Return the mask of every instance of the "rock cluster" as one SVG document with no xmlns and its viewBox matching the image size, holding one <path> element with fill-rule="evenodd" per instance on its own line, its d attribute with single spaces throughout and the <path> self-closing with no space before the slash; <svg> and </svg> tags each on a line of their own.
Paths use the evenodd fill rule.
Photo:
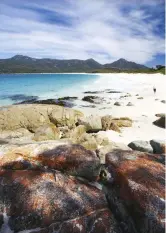
<svg viewBox="0 0 166 233">
<path fill-rule="evenodd" d="M 1 108 L 0 111 L 0 132 L 7 131 L 12 131 L 17 130 L 23 128 L 28 130 L 31 132 L 35 132 L 36 129 L 45 124 L 52 123 L 58 127 L 59 126 L 67 126 L 71 128 L 75 126 L 75 124 L 77 121 L 78 117 L 82 116 L 84 115 L 80 112 L 72 109 L 54 105 L 44 105 L 31 104 L 27 105 L 16 105 L 5 108 Z"/>
<path fill-rule="evenodd" d="M 104 193 L 97 188 L 87 183 L 98 178 L 100 169 L 100 164 L 99 159 L 94 152 L 88 151 L 81 146 L 77 145 L 67 145 L 65 146 L 59 146 L 51 150 L 41 152 L 35 155 L 30 150 L 20 147 L 3 154 L 0 159 L 0 194 L 1 198 L 0 207 L 0 232 L 22 232 L 26 230 L 29 232 L 57 232 L 61 233 L 68 232 L 102 232 L 106 233 L 111 232 L 120 232 L 117 222 L 109 209 Z M 83 176 L 86 180 L 78 179 Z"/>
<path fill-rule="evenodd" d="M 53 105 L 58 105 L 60 106 L 72 108 L 74 105 L 73 101 L 77 99 L 77 97 L 71 97 L 69 96 L 63 97 L 56 99 L 50 99 L 38 100 L 38 98 L 31 96 L 29 98 L 25 98 L 25 95 L 24 97 L 24 101 L 18 103 L 20 104 L 24 104 L 22 105 L 29 104 L 37 104 L 44 105 L 42 104 Z M 21 100 L 20 97 L 19 99 Z M 17 97 L 18 99 L 18 96 Z"/>
<path fill-rule="evenodd" d="M 97 134 L 99 131 L 112 130 L 119 132 L 121 132 L 120 127 L 132 127 L 132 120 L 128 118 L 114 118 L 110 115 L 102 117 L 95 115 L 91 115 L 86 117 L 85 118 L 81 112 L 75 110 L 54 105 L 26 104 L 28 105 L 16 105 L 5 108 L 0 108 L 0 134 L 1 144 L 21 144 L 34 143 L 34 141 L 41 141 L 58 140 L 60 139 L 63 143 L 63 140 L 67 140 L 74 144 L 78 144 L 83 146 L 87 149 L 95 151 L 101 147 L 111 144 L 109 140 L 106 136 Z"/>
<path fill-rule="evenodd" d="M 154 140 L 146 141 L 141 140 L 133 141 L 127 145 L 132 149 L 138 151 L 151 153 L 158 154 L 165 154 L 166 152 L 166 142 L 164 140 L 160 140 L 152 139 Z"/>
<path fill-rule="evenodd" d="M 107 137 L 102 136 L 103 130 L 115 130 L 120 132 L 121 127 L 132 127 L 132 120 L 126 117 L 120 118 L 114 118 L 109 115 L 103 117 L 95 116 L 84 117 L 81 112 L 74 110 L 52 105 L 32 105 L 20 105 L 0 109 L 0 131 L 1 135 L 0 146 L 0 233 L 22 233 L 26 232 L 31 233 L 35 232 L 40 233 L 106 233 L 164 233 L 164 165 L 165 141 L 153 140 L 149 142 L 132 142 L 129 147 L 121 143 L 110 142 Z M 145 151 L 141 153 L 130 148 L 138 150 Z M 144 153 L 147 151 L 152 153 Z"/>
<path fill-rule="evenodd" d="M 0 201 L 0 232 L 36 232 L 41 233 L 54 232 L 63 233 L 67 232 L 76 233 L 82 232 L 91 233 L 117 233 L 126 232 L 131 233 L 136 232 L 147 233 L 151 232 L 156 233 L 160 233 L 164 232 L 163 218 L 164 218 L 164 166 L 161 162 L 161 155 L 146 154 L 129 150 L 122 145 L 113 144 L 105 147 L 105 151 L 100 150 L 97 154 L 79 145 L 69 143 L 65 143 L 60 145 L 48 142 L 29 144 L 23 146 L 13 145 L 2 145 L 0 160 L 0 196 L 2 197 Z M 106 165 L 101 165 L 101 155 L 106 157 L 104 164 Z"/>
</svg>

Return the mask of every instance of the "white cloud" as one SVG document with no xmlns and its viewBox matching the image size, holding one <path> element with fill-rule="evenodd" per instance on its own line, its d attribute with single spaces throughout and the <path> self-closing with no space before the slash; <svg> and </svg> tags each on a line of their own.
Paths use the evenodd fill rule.
<svg viewBox="0 0 166 233">
<path fill-rule="evenodd" d="M 141 63 L 145 63 L 151 60 L 158 54 L 164 52 L 164 39 L 159 35 L 154 34 L 154 30 L 161 22 L 162 18 L 155 19 L 148 21 L 152 16 L 150 12 L 153 12 L 157 6 L 160 11 L 160 4 L 156 5 L 156 1 L 142 1 L 139 5 L 133 2 L 128 1 L 128 5 L 122 1 L 109 1 L 105 0 L 101 1 L 97 0 L 87 1 L 89 0 L 78 1 L 70 0 L 62 4 L 58 1 L 54 2 L 49 1 L 45 4 L 28 1 L 22 5 L 17 0 L 15 5 L 0 3 L 0 45 L 1 57 L 18 54 L 24 54 L 35 57 L 50 57 L 66 59 L 70 59 L 74 58 L 81 59 L 87 59 L 91 57 L 102 63 L 106 63 L 111 62 L 122 57 L 126 59 Z M 52 23 L 46 20 L 48 15 L 42 13 L 43 10 L 51 11 L 51 16 L 55 17 L 54 20 L 58 17 L 56 22 Z M 68 21 L 64 25 L 57 22 L 62 19 Z M 144 5 L 153 9 L 148 12 L 144 9 Z M 121 9 L 126 6 L 130 9 L 126 12 Z"/>
</svg>

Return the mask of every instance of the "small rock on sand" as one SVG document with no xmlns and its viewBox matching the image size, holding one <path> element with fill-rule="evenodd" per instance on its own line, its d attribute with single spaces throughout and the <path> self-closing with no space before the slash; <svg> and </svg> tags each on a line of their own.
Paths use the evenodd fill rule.
<svg viewBox="0 0 166 233">
<path fill-rule="evenodd" d="M 119 102 L 115 102 L 114 105 L 117 106 L 121 106 L 123 105 Z"/>
<path fill-rule="evenodd" d="M 128 145 L 131 149 L 136 150 L 142 152 L 144 152 L 153 153 L 153 149 L 149 142 L 148 141 L 138 140 L 139 141 L 134 141 L 128 144 Z"/>
<path fill-rule="evenodd" d="M 129 103 L 125 106 L 134 106 L 134 104 L 130 102 L 127 102 Z"/>
<path fill-rule="evenodd" d="M 166 102 L 166 100 L 160 100 L 162 101 L 160 102 L 165 104 Z"/>
</svg>

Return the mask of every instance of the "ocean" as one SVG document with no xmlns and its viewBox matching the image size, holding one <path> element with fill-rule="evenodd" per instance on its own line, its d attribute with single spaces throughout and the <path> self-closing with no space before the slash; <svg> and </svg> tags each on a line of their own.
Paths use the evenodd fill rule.
<svg viewBox="0 0 166 233">
<path fill-rule="evenodd" d="M 153 86 L 161 85 L 161 82 L 165 76 L 160 74 L 146 75 L 148 74 L 128 74 L 123 73 L 119 74 L 0 74 L 0 106 L 8 105 L 16 103 L 34 98 L 39 99 L 56 99 L 60 97 L 69 96 L 77 96 L 80 100 L 84 96 L 86 91 L 104 91 L 108 89 L 123 92 L 139 92 L 137 93 L 143 92 L 147 94 L 151 93 Z M 121 93 L 112 93 L 108 96 L 114 99 L 118 99 Z"/>
</svg>

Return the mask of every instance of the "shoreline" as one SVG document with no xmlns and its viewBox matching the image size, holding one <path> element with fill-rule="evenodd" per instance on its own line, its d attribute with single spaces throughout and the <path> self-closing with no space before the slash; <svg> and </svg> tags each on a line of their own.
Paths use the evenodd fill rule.
<svg viewBox="0 0 166 233">
<path fill-rule="evenodd" d="M 111 78 L 108 81 L 109 74 L 90 74 L 99 76 L 97 80 L 93 83 L 94 84 L 90 83 L 80 90 L 76 90 L 76 92 L 72 95 L 78 97 L 78 100 L 74 100 L 73 103 L 76 105 L 71 109 L 79 110 L 84 113 L 85 116 L 91 115 L 96 115 L 100 116 L 111 115 L 114 117 L 130 117 L 133 121 L 133 126 L 129 128 L 123 128 L 121 133 L 116 132 L 111 130 L 99 132 L 99 134 L 102 134 L 108 137 L 110 141 L 121 142 L 127 144 L 134 140 L 141 140 L 162 139 L 166 139 L 165 129 L 160 128 L 152 124 L 156 119 L 155 114 L 161 113 L 165 113 L 165 103 L 160 102 L 165 99 L 165 77 L 161 74 L 153 74 L 153 78 L 148 74 L 125 74 L 119 73 L 110 77 L 114 77 L 113 84 L 115 80 L 115 90 L 121 89 L 123 86 L 124 90 L 120 93 L 110 93 L 106 92 L 106 88 L 113 88 L 109 82 Z M 101 102 L 97 103 L 91 103 L 81 100 L 85 96 L 97 96 Z M 0 109 L 7 108 L 14 105 L 2 105 Z M 157 87 L 157 92 L 154 96 L 153 90 L 153 86 Z M 116 106 L 114 105 L 116 101 L 120 102 L 121 106 Z M 125 96 L 127 92 L 131 94 L 126 97 L 121 98 L 121 96 Z M 66 96 L 71 96 L 71 93 L 67 92 Z M 127 106 L 129 102 L 134 106 Z M 90 93 L 94 91 L 99 93 Z M 139 99 L 140 96 L 144 99 Z M 88 75 L 85 72 L 84 75 Z M 89 93 L 83 93 L 88 91 Z M 46 99 L 46 95 L 44 99 Z"/>
<path fill-rule="evenodd" d="M 98 132 L 99 135 L 107 137 L 110 141 L 114 142 L 121 143 L 128 145 L 131 141 L 140 140 L 149 141 L 153 139 L 160 140 L 165 140 L 166 136 L 165 129 L 157 127 L 153 123 L 157 118 L 154 114 L 161 113 L 165 113 L 164 107 L 166 105 L 159 100 L 155 100 L 154 96 L 147 97 L 143 95 L 143 99 L 138 99 L 137 100 L 138 96 L 133 95 L 130 97 L 125 97 L 121 100 L 122 106 L 116 106 L 112 103 L 117 101 L 113 100 L 111 104 L 98 104 L 95 108 L 87 106 L 88 107 L 78 107 L 77 105 L 70 109 L 81 111 L 85 116 L 95 115 L 93 116 L 103 116 L 110 115 L 116 118 L 124 117 L 128 117 L 132 119 L 133 123 L 132 127 L 125 127 L 121 128 L 121 133 L 111 130 Z M 2 110 L 14 106 L 14 104 L 12 105 L 0 106 L 0 110 Z M 133 106 L 126 106 L 127 101 L 133 103 Z M 149 106 L 153 106 L 153 108 L 149 109 Z M 23 104 L 18 104 L 19 107 Z M 47 105 L 45 104 L 37 104 L 40 105 Z M 30 104 L 25 104 L 28 105 Z"/>
</svg>

